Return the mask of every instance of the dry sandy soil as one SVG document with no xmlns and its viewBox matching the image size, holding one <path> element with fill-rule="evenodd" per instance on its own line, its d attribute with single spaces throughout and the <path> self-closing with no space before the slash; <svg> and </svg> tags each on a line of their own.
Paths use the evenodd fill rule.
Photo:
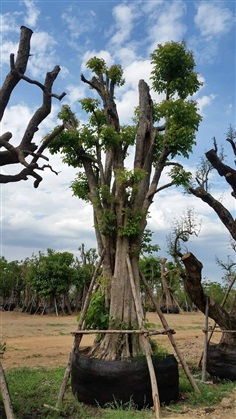
<svg viewBox="0 0 236 419">
<path fill-rule="evenodd" d="M 31 315 L 14 312 L 0 312 L 0 341 L 7 343 L 7 349 L 2 361 L 4 369 L 14 368 L 27 366 L 30 367 L 39 367 L 54 368 L 58 366 L 66 366 L 73 341 L 73 337 L 70 333 L 76 330 L 76 316 L 52 316 Z M 186 361 L 193 362 L 197 362 L 201 356 L 204 340 L 204 334 L 202 330 L 204 327 L 204 315 L 201 313 L 185 313 L 183 314 L 169 314 L 165 316 L 170 328 L 175 330 L 176 333 L 174 337 Z M 183 413 L 180 417 L 186 419 L 204 417 L 211 419 L 230 419 L 236 417 L 236 390 L 229 399 L 230 408 L 221 404 L 217 405 L 213 412 L 207 412 L 203 408 L 193 412 L 183 408 Z M 156 330 L 163 330 L 158 316 L 154 313 L 149 313 L 147 317 L 149 323 L 156 324 Z M 174 353 L 167 336 L 156 336 L 155 339 L 168 349 L 170 353 Z M 88 335 L 83 337 L 81 346 L 90 346 L 93 342 L 94 336 Z M 213 343 L 219 341 L 221 333 L 215 333 L 212 339 Z M 165 416 L 171 418 L 178 418 L 171 412 L 165 412 Z M 213 321 L 210 321 L 210 325 L 213 325 Z"/>
</svg>

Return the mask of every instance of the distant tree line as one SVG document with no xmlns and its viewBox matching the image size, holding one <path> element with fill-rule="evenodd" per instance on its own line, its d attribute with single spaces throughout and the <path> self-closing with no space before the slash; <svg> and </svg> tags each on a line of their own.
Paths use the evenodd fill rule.
<svg viewBox="0 0 236 419">
<path fill-rule="evenodd" d="M 42 314 L 56 313 L 69 314 L 80 311 L 96 265 L 97 258 L 96 249 L 85 250 L 82 243 L 79 259 L 69 252 L 57 252 L 48 248 L 46 253 L 41 252 L 20 262 L 16 260 L 8 262 L 4 256 L 0 258 L 1 279 L 0 284 L 0 309 L 8 311 L 17 310 L 22 312 Z M 163 312 L 191 311 L 196 308 L 185 291 L 183 284 L 179 277 L 177 266 L 172 262 L 167 262 L 165 266 L 166 272 L 164 285 L 162 275 L 162 267 L 163 259 L 152 256 L 142 256 L 140 260 L 140 268 Z M 214 282 L 209 283 L 205 282 L 203 286 L 206 293 L 219 303 L 223 300 L 227 286 Z M 98 309 L 94 304 L 99 305 L 101 297 L 102 281 L 98 278 L 92 301 L 94 306 L 90 308 L 89 316 L 93 316 L 91 309 L 95 314 Z M 153 311 L 153 306 L 144 289 L 141 285 L 141 292 L 145 311 Z M 232 305 L 231 297 L 226 304 Z M 168 291 L 170 295 L 170 301 L 168 304 Z"/>
<path fill-rule="evenodd" d="M 60 313 L 69 314 L 73 311 L 79 311 L 85 297 L 87 288 L 90 282 L 94 269 L 97 256 L 94 248 L 84 253 L 84 247 L 82 244 L 81 251 L 81 259 L 75 258 L 73 254 L 69 252 L 56 252 L 51 249 L 47 249 L 47 253 L 40 252 L 35 255 L 20 262 L 16 261 L 8 262 L 5 257 L 0 257 L 0 269 L 1 273 L 0 292 L 0 305 L 3 310 L 19 310 L 23 312 L 44 314 L 53 312 Z"/>
</svg>

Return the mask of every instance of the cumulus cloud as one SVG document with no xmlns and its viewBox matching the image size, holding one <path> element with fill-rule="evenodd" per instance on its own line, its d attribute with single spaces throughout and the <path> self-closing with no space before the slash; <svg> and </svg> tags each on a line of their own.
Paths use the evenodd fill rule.
<svg viewBox="0 0 236 419">
<path fill-rule="evenodd" d="M 135 89 L 137 89 L 138 83 L 140 79 L 143 79 L 149 83 L 150 78 L 151 74 L 151 65 L 150 60 L 135 60 L 127 66 L 124 70 L 124 75 L 126 82 L 128 86 L 132 86 Z"/>
<path fill-rule="evenodd" d="M 174 1 L 172 2 L 165 2 L 164 5 L 157 3 L 156 8 L 156 12 L 152 11 L 152 14 L 149 15 L 149 23 L 147 31 L 150 43 L 149 52 L 153 52 L 153 51 L 157 46 L 157 44 L 162 44 L 171 41 L 175 41 L 177 42 L 182 40 L 187 29 L 186 25 L 183 22 L 183 18 L 186 12 L 186 4 L 182 1 Z"/>
<path fill-rule="evenodd" d="M 144 44 L 148 45 L 147 51 L 148 55 L 156 48 L 158 43 L 164 43 L 171 40 L 178 41 L 182 39 L 186 31 L 186 27 L 182 22 L 186 9 L 186 4 L 182 0 L 167 2 L 162 1 L 154 2 L 147 2 L 139 1 L 127 4 L 123 3 L 113 8 L 113 15 L 115 22 L 109 32 L 110 37 L 110 46 L 120 47 L 113 52 L 117 57 L 121 48 L 127 48 L 127 42 L 130 51 L 134 58 L 138 59 L 138 52 Z M 137 30 L 140 26 L 140 33 L 145 29 L 147 36 L 141 38 L 135 42 L 129 42 L 133 29 Z M 123 58 L 129 58 L 126 53 Z"/>
<path fill-rule="evenodd" d="M 199 112 L 203 117 L 204 113 L 204 109 L 206 106 L 210 106 L 212 104 L 216 97 L 216 95 L 212 94 L 208 95 L 205 95 L 196 99 L 198 106 Z"/>
<path fill-rule="evenodd" d="M 233 16 L 231 11 L 227 7 L 223 7 L 220 2 L 216 2 L 201 2 L 196 4 L 197 12 L 194 19 L 195 23 L 198 28 L 200 32 L 201 36 L 211 39 L 214 37 L 219 36 L 226 33 L 231 29 L 233 22 Z"/>
<path fill-rule="evenodd" d="M 12 251 L 12 245 L 16 250 L 16 254 L 15 259 L 24 258 L 39 250 L 45 250 L 49 247 L 59 251 L 68 250 L 76 254 L 78 247 L 84 242 L 91 242 L 91 247 L 95 247 L 95 239 L 93 229 L 93 218 L 92 207 L 84 203 L 77 198 L 71 196 L 71 191 L 68 186 L 75 176 L 75 169 L 67 168 L 63 164 L 63 172 L 56 176 L 52 172 L 45 170 L 43 174 L 44 179 L 43 183 L 37 190 L 33 189 L 30 179 L 28 182 L 21 184 L 21 188 L 17 188 L 12 184 L 2 187 L 2 202 L 1 215 L 3 228 L 2 233 L 2 251 L 4 256 L 12 258 L 14 254 Z"/>
<path fill-rule="evenodd" d="M 230 9 L 224 6 L 223 2 L 218 2 L 213 0 L 212 2 L 199 2 L 195 4 L 196 12 L 194 19 L 195 27 L 199 31 L 199 35 L 194 35 L 189 39 L 189 43 L 194 51 L 196 59 L 199 63 L 213 63 L 218 53 L 219 43 L 220 39 L 228 33 L 229 33 L 233 26 L 234 20 L 234 16 Z"/>
<path fill-rule="evenodd" d="M 38 31 L 33 34 L 31 44 L 32 58 L 31 56 L 28 64 L 27 71 L 29 71 L 33 77 L 41 77 L 47 73 L 45 72 L 52 71 L 53 67 L 58 64 L 57 60 L 58 60 L 56 49 L 57 42 L 53 36 L 43 31 Z"/>
<path fill-rule="evenodd" d="M 67 85 L 66 90 L 67 92 L 66 99 L 65 99 L 67 104 L 72 105 L 77 101 L 86 97 L 86 85 L 81 82 L 80 84 L 78 80 L 78 84 L 76 85 L 71 84 Z"/>
<path fill-rule="evenodd" d="M 26 12 L 24 15 L 24 23 L 25 25 L 31 27 L 29 28 L 35 27 L 39 14 L 40 16 L 40 12 L 39 8 L 36 7 L 36 5 L 35 1 L 28 0 L 24 0 L 24 2 L 23 2 L 26 7 Z"/>
<path fill-rule="evenodd" d="M 80 52 L 89 47 L 89 45 L 91 42 L 91 36 L 97 28 L 97 24 L 96 15 L 91 9 L 88 11 L 82 11 L 82 8 L 78 8 L 77 2 L 73 2 L 67 7 L 61 15 L 62 24 L 63 24 L 66 35 L 65 40 L 68 45 L 76 51 Z M 83 38 L 82 43 L 80 42 Z"/>
<path fill-rule="evenodd" d="M 0 62 L 0 66 L 7 64 L 9 65 L 10 58 L 10 54 L 13 53 L 16 57 L 16 55 L 18 48 L 18 43 L 14 43 L 13 41 L 6 41 L 2 43 L 0 51 L 0 58 L 1 58 Z M 10 68 L 9 69 L 10 71 Z"/>
<path fill-rule="evenodd" d="M 11 145 L 18 145 L 20 141 L 32 115 L 32 111 L 25 103 L 20 103 L 16 105 L 10 106 L 5 110 L 3 122 L 2 120 L 1 125 L 1 131 L 6 132 L 8 131 L 12 133 Z"/>
<path fill-rule="evenodd" d="M 138 105 L 138 92 L 135 90 L 131 89 L 122 95 L 122 99 L 121 100 L 117 100 L 117 108 L 120 120 L 122 124 L 127 124 L 131 123 L 131 119 L 134 115 L 134 110 Z"/>
<path fill-rule="evenodd" d="M 16 12 L 14 13 L 8 13 L 0 14 L 0 27 L 1 35 L 4 37 L 6 34 L 11 33 L 18 32 L 19 31 L 17 23 L 17 18 L 19 18 L 21 14 L 22 13 Z"/>
<path fill-rule="evenodd" d="M 127 66 L 133 62 L 134 61 L 138 59 L 137 54 L 137 44 L 133 42 L 130 42 L 123 47 L 117 48 L 114 52 L 114 57 L 116 61 L 117 62 L 121 64 L 123 68 Z"/>
<path fill-rule="evenodd" d="M 111 44 L 116 45 L 121 45 L 130 38 L 130 35 L 132 31 L 134 23 L 135 15 L 135 9 L 134 5 L 130 4 L 126 4 L 122 3 L 114 7 L 113 12 L 113 16 L 115 21 L 113 29 L 114 33 L 110 40 Z"/>
</svg>

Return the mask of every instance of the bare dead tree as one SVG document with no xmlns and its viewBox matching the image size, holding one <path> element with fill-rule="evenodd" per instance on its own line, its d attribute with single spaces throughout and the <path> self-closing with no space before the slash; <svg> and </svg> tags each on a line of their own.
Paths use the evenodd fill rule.
<svg viewBox="0 0 236 419">
<path fill-rule="evenodd" d="M 64 91 L 61 95 L 53 94 L 52 89 L 53 85 L 61 69 L 57 64 L 52 71 L 47 73 L 43 84 L 26 76 L 25 74 L 30 55 L 30 41 L 33 33 L 32 30 L 22 25 L 18 51 L 16 58 L 13 53 L 10 56 L 10 70 L 4 81 L 0 91 L 0 121 L 2 121 L 4 114 L 10 100 L 13 91 L 19 82 L 23 79 L 26 83 L 38 86 L 42 93 L 42 104 L 35 112 L 31 118 L 21 139 L 17 139 L 19 142 L 17 147 L 10 143 L 12 136 L 12 132 L 6 132 L 0 135 L 0 149 L 3 148 L 0 152 L 0 166 L 6 166 L 12 164 L 20 164 L 20 171 L 16 174 L 0 174 L 0 183 L 17 182 L 21 180 L 27 180 L 29 175 L 35 178 L 34 186 L 36 189 L 43 178 L 36 171 L 43 171 L 46 167 L 54 171 L 49 164 L 39 165 L 37 160 L 42 159 L 47 161 L 49 160 L 43 153 L 49 142 L 65 128 L 63 124 L 55 129 L 52 134 L 47 137 L 40 147 L 32 141 L 34 136 L 43 120 L 51 113 L 52 97 L 61 100 L 65 95 Z M 29 156 L 32 157 L 29 162 L 25 159 Z"/>
<path fill-rule="evenodd" d="M 192 194 L 199 198 L 204 202 L 208 204 L 215 212 L 218 216 L 221 221 L 225 226 L 228 230 L 233 240 L 236 240 L 236 221 L 233 216 L 230 212 L 219 200 L 215 199 L 206 186 L 208 182 L 209 169 L 205 174 L 204 180 L 197 174 L 196 180 L 198 184 L 198 187 L 190 187 L 189 189 Z M 236 198 L 236 170 L 232 167 L 224 163 L 222 156 L 223 155 L 219 155 L 218 148 L 214 139 L 214 148 L 205 153 L 206 159 L 211 168 L 217 171 L 218 175 L 225 178 L 225 180 L 232 190 L 231 194 L 234 199 Z M 226 140 L 230 142 L 234 154 L 235 150 L 234 134 L 233 136 L 231 128 L 228 133 L 230 134 Z M 204 175 L 203 171 L 201 175 Z"/>
<path fill-rule="evenodd" d="M 183 254 L 177 254 L 180 256 L 185 268 L 181 275 L 183 279 L 186 292 L 197 307 L 205 314 L 207 300 L 209 305 L 209 315 L 219 326 L 222 332 L 220 343 L 216 345 L 211 344 L 208 348 L 207 367 L 207 371 L 222 378 L 236 379 L 236 370 L 235 366 L 236 354 L 236 332 L 235 328 L 236 320 L 236 296 L 235 294 L 231 309 L 227 310 L 221 305 L 205 294 L 202 285 L 202 272 L 203 264 L 190 252 Z M 197 175 L 197 179 L 198 187 L 190 187 L 190 192 L 211 207 L 228 230 L 232 239 L 232 249 L 235 250 L 236 230 L 236 221 L 230 211 L 223 204 L 220 200 L 215 199 L 209 191 L 208 177 L 211 170 L 216 170 L 219 176 L 223 177 L 232 190 L 231 195 L 234 200 L 236 197 L 236 171 L 230 166 L 224 163 L 223 155 L 219 153 L 216 141 L 214 138 L 214 147 L 205 154 L 206 158 L 206 164 L 204 164 L 201 176 Z M 235 133 L 231 128 L 229 131 L 227 141 L 231 144 L 234 156 L 235 154 Z M 236 265 L 233 260 L 230 265 L 230 269 Z"/>
</svg>

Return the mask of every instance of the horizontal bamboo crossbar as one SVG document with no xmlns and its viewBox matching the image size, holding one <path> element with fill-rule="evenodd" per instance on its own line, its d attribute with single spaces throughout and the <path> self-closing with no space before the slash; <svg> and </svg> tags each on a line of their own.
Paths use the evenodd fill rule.
<svg viewBox="0 0 236 419">
<path fill-rule="evenodd" d="M 236 333 L 236 330 L 214 330 L 214 333 Z M 206 333 L 209 331 L 213 331 L 213 329 L 214 328 L 210 327 L 207 329 L 203 329 L 203 332 Z"/>
<path fill-rule="evenodd" d="M 80 330 L 73 332 L 71 332 L 72 335 L 83 334 L 98 334 L 102 333 L 107 334 L 145 334 L 149 336 L 154 335 L 165 335 L 169 333 L 174 334 L 175 334 L 175 331 L 171 329 L 167 330 L 160 331 L 156 331 L 138 330 L 100 330 L 94 329 L 96 330 L 89 329 L 91 330 Z"/>
</svg>

